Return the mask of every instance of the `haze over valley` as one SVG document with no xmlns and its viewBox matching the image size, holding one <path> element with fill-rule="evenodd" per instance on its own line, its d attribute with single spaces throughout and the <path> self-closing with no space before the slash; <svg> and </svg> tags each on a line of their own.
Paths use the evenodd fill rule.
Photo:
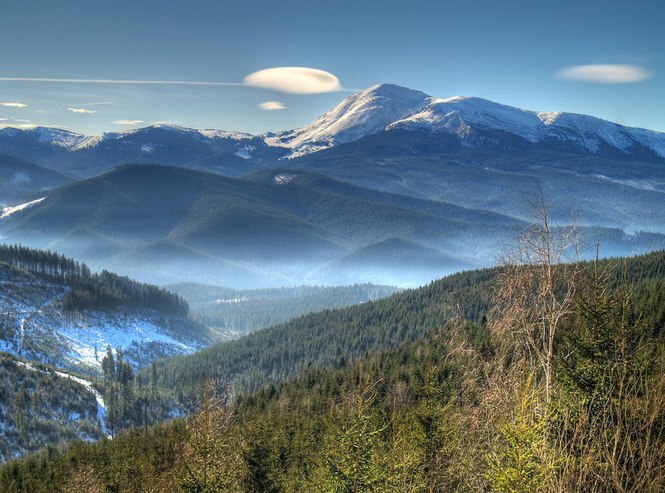
<svg viewBox="0 0 665 493">
<path fill-rule="evenodd" d="M 398 1 L 275 2 L 34 0 L 4 3 L 0 9 L 0 331 L 0 493 L 662 493 L 665 489 L 665 130 L 664 4 L 658 2 Z"/>
</svg>

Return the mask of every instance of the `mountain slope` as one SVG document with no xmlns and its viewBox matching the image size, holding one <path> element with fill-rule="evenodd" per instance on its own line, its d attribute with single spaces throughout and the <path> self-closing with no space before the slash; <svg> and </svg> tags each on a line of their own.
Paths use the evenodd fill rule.
<svg viewBox="0 0 665 493">
<path fill-rule="evenodd" d="M 382 130 L 390 124 L 423 108 L 431 98 L 424 93 L 389 84 L 381 84 L 367 89 L 347 98 L 337 106 L 311 123 L 301 128 L 269 136 L 265 141 L 270 145 L 284 147 L 291 150 L 290 157 L 307 154 L 339 144 L 353 141 Z"/>
<path fill-rule="evenodd" d="M 49 252 L 2 246 L 0 252 L 0 350 L 54 366 L 82 371 L 96 371 L 107 346 L 124 351 L 128 360 L 137 366 L 147 365 L 154 359 L 167 355 L 190 353 L 213 342 L 213 334 L 207 329 L 186 319 L 186 304 L 174 295 L 152 286 L 140 284 L 104 271 L 100 274 L 91 274 L 86 266 Z"/>
<path fill-rule="evenodd" d="M 492 248 L 498 238 L 509 238 L 520 222 L 499 214 L 465 209 L 451 204 L 436 203 L 369 190 L 306 173 L 261 173 L 242 180 L 184 169 L 155 166 L 126 166 L 106 175 L 76 183 L 54 191 L 43 201 L 0 221 L 0 231 L 7 241 L 18 241 L 40 248 L 54 248 L 82 258 L 94 266 L 107 267 L 141 276 L 154 275 L 149 279 L 165 281 L 183 280 L 165 271 L 183 271 L 204 282 L 219 275 L 215 282 L 245 287 L 268 283 L 297 284 L 320 265 L 370 244 L 392 238 L 408 239 L 445 252 L 460 251 L 460 246 L 473 241 L 475 249 L 468 262 L 476 262 Z M 312 276 L 310 282 L 327 282 Z M 442 273 L 451 267 L 441 264 Z M 423 282 L 437 275 L 433 272 Z"/>
<path fill-rule="evenodd" d="M 218 344 L 192 355 L 172 358 L 159 363 L 161 383 L 168 388 L 187 389 L 200 395 L 202 381 L 212 374 L 221 385 L 233 385 L 239 389 L 255 390 L 271 382 L 285 381 L 309 367 L 335 367 L 342 361 L 348 362 L 417 338 L 444 326 L 452 318 L 460 316 L 469 321 L 480 322 L 487 313 L 494 296 L 499 267 L 458 273 L 436 281 L 426 286 L 398 293 L 390 297 L 351 307 L 314 313 L 224 344 Z M 627 260 L 627 271 L 622 263 L 614 260 L 600 261 L 599 270 L 607 269 L 608 279 L 612 285 L 621 286 L 624 282 L 631 286 L 637 286 L 643 283 L 659 282 L 661 286 L 665 279 L 665 250 Z M 664 321 L 662 309 L 657 308 L 662 294 L 662 288 L 648 306 L 661 328 Z"/>
<path fill-rule="evenodd" d="M 109 171 L 119 165 L 133 163 L 149 163 L 186 166 L 215 171 L 235 177 L 257 169 L 266 158 L 276 159 L 285 153 L 281 150 L 268 148 L 261 138 L 244 133 L 215 130 L 195 130 L 174 125 L 156 124 L 149 127 L 122 132 L 111 132 L 93 136 L 86 136 L 62 130 L 43 127 L 26 130 L 7 128 L 0 130 L 0 152 L 36 163 L 45 167 L 81 178 L 85 178 Z"/>
<path fill-rule="evenodd" d="M 73 180 L 59 173 L 30 163 L 6 156 L 0 154 L 0 208 L 14 206 L 44 196 L 48 190 L 67 184 Z"/>
</svg>

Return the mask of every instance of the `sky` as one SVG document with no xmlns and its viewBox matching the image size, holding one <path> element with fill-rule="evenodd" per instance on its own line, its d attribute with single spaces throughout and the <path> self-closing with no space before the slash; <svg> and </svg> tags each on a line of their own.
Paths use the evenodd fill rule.
<svg viewBox="0 0 665 493">
<path fill-rule="evenodd" d="M 658 0 L 625 2 L 611 0 L 539 1 L 484 0 L 336 1 L 296 0 L 267 1 L 201 0 L 180 1 L 160 0 L 0 0 L 0 127 L 55 126 L 86 134 L 125 130 L 161 122 L 197 128 L 214 128 L 258 133 L 290 129 L 306 124 L 355 91 L 386 81 L 419 90 L 436 97 L 475 96 L 526 109 L 589 114 L 627 125 L 665 131 L 665 2 Z"/>
</svg>

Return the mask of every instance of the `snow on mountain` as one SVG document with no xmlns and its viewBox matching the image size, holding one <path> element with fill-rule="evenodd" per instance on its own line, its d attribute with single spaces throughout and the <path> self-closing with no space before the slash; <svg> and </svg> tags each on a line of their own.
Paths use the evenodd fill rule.
<svg viewBox="0 0 665 493">
<path fill-rule="evenodd" d="M 31 206 L 40 203 L 47 197 L 43 197 L 38 199 L 25 203 L 14 206 L 4 207 L 0 210 L 0 219 L 5 218 L 15 213 L 23 210 Z"/>
<path fill-rule="evenodd" d="M 292 151 L 289 157 L 296 157 L 347 142 L 351 142 L 383 130 L 388 125 L 419 110 L 432 100 L 427 94 L 417 91 L 390 84 L 379 84 L 347 98 L 340 104 L 313 122 L 301 128 L 265 137 L 267 145 L 290 148 Z"/>
<path fill-rule="evenodd" d="M 472 131 L 499 132 L 515 135 L 535 144 L 545 142 L 577 145 L 595 154 L 609 147 L 627 153 L 636 148 L 645 148 L 665 158 L 665 133 L 627 127 L 590 116 L 569 113 L 529 111 L 474 97 L 434 98 L 422 92 L 390 84 L 380 84 L 350 96 L 341 103 L 314 121 L 297 129 L 258 136 L 245 133 L 210 129 L 192 129 L 169 123 L 157 123 L 148 127 L 120 132 L 110 132 L 95 136 L 85 136 L 61 129 L 41 127 L 23 130 L 8 128 L 0 130 L 0 137 L 10 140 L 28 136 L 42 144 L 49 144 L 61 151 L 75 153 L 81 151 L 118 152 L 118 147 L 106 148 L 112 143 L 126 143 L 122 148 L 125 153 L 151 154 L 155 150 L 168 145 L 188 145 L 203 152 L 230 152 L 246 159 L 259 156 L 261 150 L 253 146 L 265 147 L 288 152 L 284 157 L 293 158 L 353 141 L 387 130 L 401 129 L 440 132 L 457 135 L 466 145 L 473 145 Z M 272 157 L 284 156 L 280 153 Z"/>
<path fill-rule="evenodd" d="M 23 357 L 64 368 L 87 369 L 98 366 L 107 346 L 123 350 L 129 360 L 138 365 L 146 365 L 158 357 L 191 353 L 204 347 L 210 342 L 202 335 L 198 335 L 188 320 L 147 309 L 127 311 L 120 309 L 111 313 L 97 310 L 87 310 L 83 312 L 64 312 L 62 302 L 69 288 L 60 284 L 17 276 L 11 269 L 0 269 L 0 348 L 4 351 Z"/>
<path fill-rule="evenodd" d="M 74 148 L 88 138 L 83 135 L 59 128 L 51 127 L 40 127 L 20 129 L 11 127 L 0 129 L 0 136 L 10 138 L 25 137 L 29 137 L 42 144 L 51 145 L 55 147 L 68 150 Z"/>
<path fill-rule="evenodd" d="M 627 127 L 590 116 L 558 112 L 538 112 L 519 109 L 479 98 L 458 96 L 445 99 L 433 99 L 431 103 L 416 112 L 388 125 L 386 129 L 426 130 L 456 134 L 463 139 L 474 129 L 489 131 L 498 131 L 516 135 L 532 143 L 538 143 L 548 140 L 570 142 L 585 148 L 593 153 L 597 153 L 605 145 L 627 152 L 636 145 L 647 147 L 661 157 L 665 157 L 665 133 Z"/>
<path fill-rule="evenodd" d="M 69 131 L 56 128 L 44 127 L 38 127 L 33 130 L 37 133 L 39 141 L 43 143 L 49 143 L 56 146 L 67 149 L 74 147 L 84 140 L 86 136 Z"/>
</svg>

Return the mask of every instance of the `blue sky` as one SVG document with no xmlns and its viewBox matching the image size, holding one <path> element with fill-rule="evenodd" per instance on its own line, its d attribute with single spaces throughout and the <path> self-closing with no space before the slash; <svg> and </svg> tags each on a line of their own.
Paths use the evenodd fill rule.
<svg viewBox="0 0 665 493">
<path fill-rule="evenodd" d="M 594 115 L 624 124 L 665 131 L 665 1 L 495 1 L 349 1 L 319 2 L 312 0 L 253 1 L 193 0 L 188 2 L 160 0 L 107 1 L 85 0 L 3 0 L 0 18 L 0 78 L 92 79 L 140 81 L 195 81 L 237 84 L 213 86 L 166 84 L 39 82 L 0 80 L 0 126 L 52 125 L 90 134 L 149 125 L 155 122 L 170 122 L 193 127 L 261 132 L 293 128 L 307 123 L 346 97 L 349 91 L 388 81 L 441 97 L 457 95 L 476 96 L 527 109 L 568 111 Z M 344 90 L 315 94 L 296 94 L 241 84 L 247 75 L 266 68 L 295 66 L 320 69 L 335 76 Z M 258 105 L 272 101 L 268 107 L 284 109 L 266 111 Z"/>
</svg>

